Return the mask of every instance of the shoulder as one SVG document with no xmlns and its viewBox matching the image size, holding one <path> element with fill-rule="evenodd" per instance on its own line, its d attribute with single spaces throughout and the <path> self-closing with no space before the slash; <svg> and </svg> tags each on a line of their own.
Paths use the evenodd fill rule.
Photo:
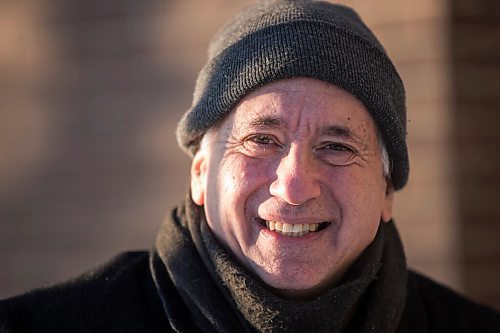
<svg viewBox="0 0 500 333">
<path fill-rule="evenodd" d="M 0 332 L 15 332 L 19 331 L 38 332 L 46 331 L 55 332 L 91 332 L 95 331 L 118 332 L 151 331 L 156 327 L 165 316 L 150 273 L 147 252 L 127 252 L 117 256 L 104 265 L 92 270 L 73 280 L 47 288 L 37 290 L 12 298 L 0 302 Z"/>
<path fill-rule="evenodd" d="M 408 300 L 407 305 L 413 308 L 414 312 L 420 312 L 421 316 L 425 319 L 430 332 L 500 332 L 500 314 L 488 307 L 481 305 L 470 300 L 450 289 L 420 274 L 414 272 L 410 272 L 408 278 Z"/>
</svg>

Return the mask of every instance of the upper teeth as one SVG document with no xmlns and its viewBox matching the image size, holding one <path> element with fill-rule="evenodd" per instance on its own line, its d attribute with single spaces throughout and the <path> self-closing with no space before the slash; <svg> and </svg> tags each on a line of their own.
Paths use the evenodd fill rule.
<svg viewBox="0 0 500 333">
<path fill-rule="evenodd" d="M 294 224 L 284 223 L 272 221 L 266 221 L 266 225 L 269 230 L 276 231 L 285 235 L 290 236 L 302 236 L 311 231 L 316 231 L 320 225 L 318 223 L 304 224 Z"/>
</svg>

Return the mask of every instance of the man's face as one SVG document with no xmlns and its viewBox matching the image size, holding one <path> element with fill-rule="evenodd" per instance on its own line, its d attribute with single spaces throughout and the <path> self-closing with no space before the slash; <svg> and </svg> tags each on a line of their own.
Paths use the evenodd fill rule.
<svg viewBox="0 0 500 333">
<path fill-rule="evenodd" d="M 383 174 L 380 144 L 374 122 L 361 102 L 345 91 L 333 85 L 309 78 L 298 78 L 280 81 L 267 85 L 246 96 L 217 128 L 210 130 L 205 136 L 200 149 L 193 159 L 191 189 L 194 202 L 204 207 L 208 225 L 220 243 L 234 254 L 241 264 L 267 284 L 286 296 L 299 297 L 318 294 L 338 281 L 347 269 L 373 240 L 381 220 L 388 221 L 392 213 L 392 191 Z"/>
</svg>

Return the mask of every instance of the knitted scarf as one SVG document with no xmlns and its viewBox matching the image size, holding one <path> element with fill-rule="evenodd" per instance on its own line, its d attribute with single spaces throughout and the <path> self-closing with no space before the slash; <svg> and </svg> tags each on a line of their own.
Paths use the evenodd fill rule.
<svg viewBox="0 0 500 333">
<path fill-rule="evenodd" d="M 283 298 L 276 295 L 267 286 L 237 263 L 236 259 L 218 244 L 206 223 L 202 209 L 188 199 L 184 205 L 175 210 L 162 226 L 157 239 L 157 249 L 160 259 L 156 271 L 164 270 L 169 277 L 156 274 L 156 283 L 161 294 L 164 306 L 172 327 L 179 332 L 191 332 L 195 330 L 208 332 L 395 332 L 401 318 L 406 298 L 407 271 L 402 246 L 393 222 L 381 223 L 375 239 L 350 269 L 339 284 L 324 294 L 312 300 L 302 301 Z M 174 304 L 171 295 L 174 288 L 190 312 L 190 321 L 179 322 L 177 312 L 179 307 Z M 165 285 L 167 281 L 173 283 L 173 288 Z"/>
</svg>

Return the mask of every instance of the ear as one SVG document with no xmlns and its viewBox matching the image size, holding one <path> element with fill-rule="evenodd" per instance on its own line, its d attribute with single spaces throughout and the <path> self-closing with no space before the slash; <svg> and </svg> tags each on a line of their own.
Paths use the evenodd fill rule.
<svg viewBox="0 0 500 333">
<path fill-rule="evenodd" d="M 208 163 L 205 151 L 201 147 L 193 158 L 191 166 L 191 196 L 194 203 L 201 206 L 205 203 L 206 183 L 207 167 Z"/>
<path fill-rule="evenodd" d="M 394 187 L 390 179 L 386 177 L 387 186 L 383 203 L 381 217 L 384 222 L 389 222 L 392 218 L 393 201 L 394 197 Z"/>
</svg>

